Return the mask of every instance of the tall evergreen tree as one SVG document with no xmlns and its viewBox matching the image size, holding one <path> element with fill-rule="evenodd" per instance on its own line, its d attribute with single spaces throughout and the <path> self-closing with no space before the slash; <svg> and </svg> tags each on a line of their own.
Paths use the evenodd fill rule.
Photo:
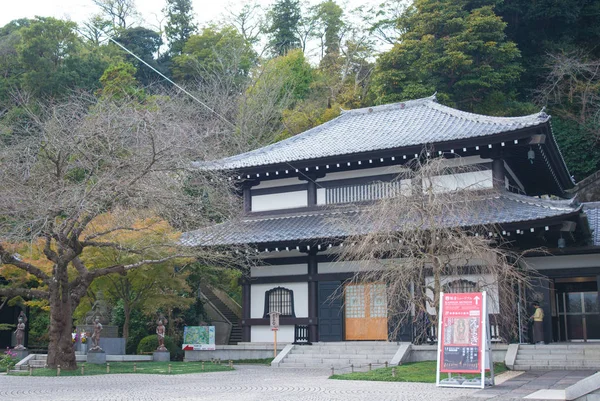
<svg viewBox="0 0 600 401">
<path fill-rule="evenodd" d="M 378 101 L 382 103 L 426 96 L 430 95 L 437 91 L 440 100 L 461 109 L 491 114 L 521 113 L 513 102 L 511 91 L 512 85 L 517 81 L 522 70 L 519 61 L 520 53 L 515 43 L 507 40 L 504 31 L 507 24 L 493 12 L 493 0 L 418 0 L 399 18 L 398 25 L 403 32 L 397 43 L 389 52 L 382 54 L 378 62 L 374 85 Z"/>
<path fill-rule="evenodd" d="M 273 53 L 280 56 L 286 54 L 289 50 L 300 47 L 300 42 L 297 35 L 298 24 L 300 20 L 301 13 L 300 12 L 299 0 L 277 0 L 270 11 L 271 22 L 269 32 L 271 36 L 271 45 L 273 49 Z"/>
<path fill-rule="evenodd" d="M 332 59 L 339 57 L 340 47 L 340 32 L 343 26 L 342 16 L 343 12 L 342 8 L 333 0 L 326 0 L 318 5 L 317 14 L 322 26 L 322 64 L 327 65 L 332 63 Z"/>
<path fill-rule="evenodd" d="M 165 32 L 170 48 L 170 55 L 173 56 L 181 54 L 185 44 L 191 35 L 197 32 L 197 26 L 194 22 L 193 10 L 191 0 L 167 0 L 167 4 L 164 10 L 168 19 L 165 26 Z"/>
</svg>

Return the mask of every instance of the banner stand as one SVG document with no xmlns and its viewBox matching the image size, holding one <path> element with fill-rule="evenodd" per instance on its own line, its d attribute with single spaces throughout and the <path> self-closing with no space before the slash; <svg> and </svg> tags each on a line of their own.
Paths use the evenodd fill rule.
<svg viewBox="0 0 600 401">
<path fill-rule="evenodd" d="M 487 305 L 487 292 L 475 293 L 451 293 L 445 294 L 441 291 L 438 321 L 438 348 L 436 374 L 436 385 L 440 387 L 483 388 L 487 385 L 494 386 L 494 370 L 491 345 L 490 329 Z M 460 374 L 472 374 L 481 376 L 469 379 L 461 376 L 453 376 L 453 373 Z M 441 379 L 441 373 L 448 373 L 448 379 Z M 490 370 L 490 378 L 486 380 L 486 370 Z"/>
</svg>

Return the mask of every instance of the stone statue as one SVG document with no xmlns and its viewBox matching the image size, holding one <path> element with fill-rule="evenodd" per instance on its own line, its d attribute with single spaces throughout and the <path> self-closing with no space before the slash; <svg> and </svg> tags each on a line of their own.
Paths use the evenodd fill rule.
<svg viewBox="0 0 600 401">
<path fill-rule="evenodd" d="M 104 296 L 102 291 L 98 291 L 96 294 L 96 300 L 93 305 L 90 311 L 86 315 L 85 319 L 85 323 L 89 325 L 94 324 L 95 319 L 99 319 L 101 324 L 108 324 L 110 317 L 110 309 L 107 302 L 105 301 Z"/>
<path fill-rule="evenodd" d="M 97 351 L 101 352 L 102 350 L 99 345 L 100 338 L 100 334 L 103 328 L 101 323 L 99 317 L 96 317 L 94 323 L 94 329 L 93 333 L 91 337 L 93 347 L 88 350 L 91 351 Z"/>
<path fill-rule="evenodd" d="M 26 348 L 24 347 L 25 329 L 27 321 L 27 318 L 24 312 L 25 311 L 21 311 L 18 317 L 18 322 L 17 327 L 15 331 L 16 341 L 17 345 L 13 348 L 16 350 L 25 350 Z"/>
<path fill-rule="evenodd" d="M 168 323 L 167 319 L 163 317 L 160 317 L 157 322 L 156 335 L 157 333 L 158 341 L 158 346 L 157 351 L 161 351 L 163 352 L 168 351 L 164 344 L 166 329 L 164 325 L 164 324 Z"/>
</svg>

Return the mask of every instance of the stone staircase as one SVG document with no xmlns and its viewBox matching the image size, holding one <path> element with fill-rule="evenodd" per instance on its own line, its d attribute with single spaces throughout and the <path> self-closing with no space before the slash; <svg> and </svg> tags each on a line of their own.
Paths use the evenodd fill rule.
<svg viewBox="0 0 600 401">
<path fill-rule="evenodd" d="M 529 370 L 600 370 L 600 343 L 555 343 L 557 344 L 539 345 L 519 345 L 514 366 L 514 370 L 528 371 Z"/>
<path fill-rule="evenodd" d="M 374 368 L 382 366 L 386 362 L 390 362 L 400 347 L 397 343 L 369 341 L 364 341 L 360 342 L 319 342 L 312 345 L 298 345 L 294 346 L 284 359 L 280 362 L 279 367 L 295 367 L 328 368 L 333 367 L 338 369 L 345 368 L 349 369 L 352 364 L 356 370 L 366 370 L 370 362 Z"/>
<path fill-rule="evenodd" d="M 237 344 L 242 341 L 242 329 L 240 323 L 240 317 L 233 311 L 213 292 L 212 288 L 206 285 L 202 284 L 200 287 L 202 293 L 218 310 L 232 325 L 231 332 L 228 343 L 229 345 L 233 345 Z"/>
</svg>

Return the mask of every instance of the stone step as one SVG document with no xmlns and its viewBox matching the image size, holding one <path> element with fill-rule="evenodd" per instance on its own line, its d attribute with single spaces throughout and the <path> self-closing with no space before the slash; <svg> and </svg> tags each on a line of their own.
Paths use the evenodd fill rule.
<svg viewBox="0 0 600 401">
<path fill-rule="evenodd" d="M 375 352 L 380 353 L 394 353 L 398 350 L 398 346 L 390 347 L 374 347 L 356 348 L 320 347 L 305 346 L 301 347 L 296 347 L 291 351 L 295 353 L 314 354 L 367 354 Z"/>
<path fill-rule="evenodd" d="M 540 360 L 557 361 L 580 360 L 585 360 L 590 358 L 583 354 L 561 354 L 539 355 L 521 355 L 519 352 L 516 359 L 517 361 L 522 360 Z"/>
<path fill-rule="evenodd" d="M 287 363 L 288 361 L 292 363 L 304 363 L 309 364 L 313 363 L 330 365 L 331 364 L 342 364 L 346 365 L 355 364 L 368 365 L 369 363 L 376 364 L 382 364 L 391 360 L 391 357 L 387 356 L 382 357 L 375 357 L 367 359 L 359 359 L 331 358 L 324 358 L 302 359 L 291 357 L 286 358 L 282 363 Z"/>
</svg>

